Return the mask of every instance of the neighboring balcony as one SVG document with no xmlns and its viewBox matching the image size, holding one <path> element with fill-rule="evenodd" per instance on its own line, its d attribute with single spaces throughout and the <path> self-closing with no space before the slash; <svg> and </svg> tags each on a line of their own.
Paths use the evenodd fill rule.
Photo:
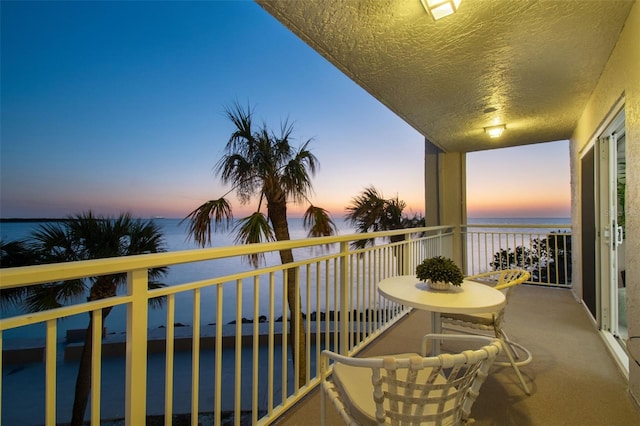
<svg viewBox="0 0 640 426">
<path fill-rule="evenodd" d="M 323 347 L 350 354 L 414 350 L 415 341 L 428 330 L 427 315 L 390 302 L 377 294 L 376 284 L 385 277 L 412 273 L 423 258 L 439 255 L 449 256 L 464 264 L 468 275 L 514 264 L 532 271 L 532 285 L 517 289 L 518 299 L 508 310 L 507 330 L 534 353 L 534 362 L 523 369 L 534 390 L 529 401 L 557 402 L 574 393 L 587 380 L 600 388 L 591 392 L 607 401 L 617 392 L 622 395 L 606 407 L 624 414 L 626 383 L 598 339 L 597 331 L 569 290 L 571 283 L 570 232 L 558 226 L 487 227 L 472 225 L 463 228 L 441 227 L 308 239 L 274 243 L 226 247 L 0 270 L 1 289 L 47 282 L 124 272 L 129 275 L 126 293 L 113 298 L 0 320 L 0 343 L 2 347 L 2 424 L 56 424 L 69 422 L 81 343 L 59 338 L 60 318 L 93 316 L 92 394 L 86 416 L 93 424 L 123 417 L 127 425 L 145 424 L 145 417 L 192 418 L 192 424 L 268 424 L 320 409 L 316 399 L 319 369 L 316 362 Z M 526 400 L 526 395 L 500 387 L 518 387 L 507 368 L 499 368 L 496 384 L 489 381 L 475 407 L 493 407 L 527 419 L 536 417 L 531 413 L 517 412 L 512 403 Z M 198 261 L 212 272 L 210 278 L 147 291 L 147 269 L 160 266 L 174 267 Z M 227 259 L 258 252 L 273 253 L 291 247 L 297 262 L 283 266 L 273 261 L 263 268 L 225 276 L 215 275 Z M 14 339 L 1 339 L 18 328 L 44 322 L 46 331 L 41 341 L 27 342 L 17 348 Z M 306 318 L 291 334 L 281 332 L 290 328 L 286 280 L 287 270 L 293 269 L 296 282 L 294 316 Z M 376 237 L 375 247 L 352 251 L 350 243 L 364 237 Z M 571 374 L 557 385 L 546 380 L 549 371 Z M 158 296 L 166 300 L 160 311 L 150 309 L 147 301 Z M 116 334 L 109 333 L 110 324 L 118 317 L 126 326 Z M 404 233 L 404 241 L 390 244 L 387 237 Z M 114 310 L 103 325 L 101 311 L 111 306 Z M 303 358 L 293 355 L 300 344 L 305 349 Z M 560 343 L 568 348 L 564 353 L 555 353 Z M 571 368 L 574 362 L 590 368 Z M 292 414 L 286 411 L 301 400 Z"/>
</svg>

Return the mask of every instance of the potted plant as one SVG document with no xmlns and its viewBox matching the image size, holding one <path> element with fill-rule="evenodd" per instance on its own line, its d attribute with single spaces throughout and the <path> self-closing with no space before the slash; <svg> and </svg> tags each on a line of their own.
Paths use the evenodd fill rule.
<svg viewBox="0 0 640 426">
<path fill-rule="evenodd" d="M 443 290 L 448 289 L 451 285 L 456 286 L 460 286 L 464 280 L 464 275 L 460 268 L 454 263 L 452 259 L 441 256 L 438 256 L 424 259 L 422 263 L 417 266 L 416 271 L 416 277 L 422 281 L 428 281 L 429 286 L 434 289 Z"/>
</svg>

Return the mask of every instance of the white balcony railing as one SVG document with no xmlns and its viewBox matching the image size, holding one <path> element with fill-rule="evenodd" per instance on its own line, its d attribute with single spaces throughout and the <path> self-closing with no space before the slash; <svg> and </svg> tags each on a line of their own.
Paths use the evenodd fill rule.
<svg viewBox="0 0 640 426">
<path fill-rule="evenodd" d="M 40 347 L 30 348 L 41 352 L 44 362 L 42 374 L 42 400 L 36 401 L 37 395 L 26 395 L 39 423 L 69 422 L 74 378 L 65 377 L 81 344 L 59 345 L 58 321 L 77 316 L 92 317 L 92 380 L 89 419 L 97 426 L 101 419 L 123 417 L 132 425 L 144 424 L 146 415 L 164 415 L 168 425 L 174 413 L 191 413 L 192 424 L 198 423 L 198 413 L 212 413 L 215 425 L 231 414 L 236 425 L 249 416 L 252 424 L 269 423 L 318 384 L 319 367 L 316 362 L 322 349 L 330 346 L 344 353 L 354 353 L 403 315 L 403 308 L 380 297 L 375 284 L 387 276 L 411 272 L 423 258 L 440 254 L 451 256 L 451 228 L 429 228 L 430 237 L 412 238 L 410 233 L 401 243 L 388 244 L 379 239 L 407 231 L 377 233 L 378 245 L 353 252 L 348 243 L 363 238 L 362 234 L 166 253 L 5 269 L 0 270 L 1 289 L 126 272 L 128 277 L 127 292 L 116 297 L 40 312 L 0 319 L 0 348 L 3 333 L 25 326 L 46 323 L 46 336 Z M 155 290 L 147 289 L 147 272 L 150 268 L 224 259 L 260 252 L 266 253 L 288 248 L 295 250 L 314 246 L 319 256 L 284 265 L 276 265 L 218 277 L 213 266 L 210 279 L 183 283 Z M 306 370 L 300 373 L 300 357 L 290 357 L 291 348 L 302 343 L 288 336 L 289 316 L 285 275 L 292 268 L 296 275 L 295 315 L 302 313 L 306 350 Z M 3 376 L 1 418 L 9 424 L 15 419 L 24 419 L 25 412 L 14 412 L 20 405 L 20 387 L 12 382 L 13 375 Z M 109 321 L 115 316 L 126 316 L 126 331 L 121 335 L 103 337 L 102 309 L 113 308 Z M 149 328 L 149 299 L 164 297 L 164 321 L 160 328 Z M 175 321 L 177 310 L 183 313 L 185 307 L 191 311 L 191 327 L 177 327 Z M 3 369 L 14 361 L 8 339 L 2 358 Z M 111 384 L 115 372 L 124 370 L 124 385 Z M 305 380 L 299 383 L 299 374 L 304 374 Z"/>
<path fill-rule="evenodd" d="M 554 225 L 550 224 L 540 225 L 512 225 L 474 224 L 462 226 L 462 233 L 466 238 L 466 272 L 471 275 L 498 269 L 505 269 L 511 267 L 524 268 L 532 274 L 528 283 L 548 286 L 571 287 L 571 226 L 564 224 Z"/>
<path fill-rule="evenodd" d="M 0 348 L 2 352 L 2 424 L 11 424 L 28 416 L 40 425 L 69 422 L 80 343 L 60 342 L 59 321 L 79 315 L 87 320 L 92 315 L 92 381 L 88 417 L 95 426 L 105 419 L 124 417 L 127 425 L 145 424 L 146 416 L 164 416 L 167 425 L 175 414 L 190 415 L 191 424 L 197 425 L 199 416 L 209 416 L 217 426 L 231 417 L 234 424 L 269 424 L 318 384 L 320 351 L 330 347 L 344 354 L 355 354 L 406 313 L 406 309 L 379 296 L 376 283 L 389 276 L 412 273 L 423 258 L 439 255 L 453 257 L 454 235 L 461 235 L 468 245 L 467 256 L 469 274 L 489 269 L 495 253 L 515 251 L 518 244 L 531 248 L 545 233 L 487 230 L 474 225 L 463 228 L 462 235 L 449 226 L 406 230 L 174 252 L 60 264 L 0 269 L 0 289 L 127 272 L 127 292 L 112 298 L 41 312 L 0 319 Z M 155 290 L 147 290 L 147 271 L 151 268 L 226 259 L 254 253 L 267 253 L 289 248 L 295 250 L 312 248 L 316 254 L 287 265 L 274 265 L 218 277 L 214 262 L 209 279 L 182 283 Z M 3 345 L 3 333 L 34 324 L 45 324 L 44 342 L 28 349 L 43 361 L 34 376 L 41 384 L 28 383 L 17 374 L 4 374 L 15 360 L 9 340 Z M 291 357 L 292 350 L 302 343 L 287 333 L 290 323 L 285 275 L 292 268 L 296 275 L 294 316 L 304 315 L 302 335 L 296 331 L 292 336 L 304 335 L 306 369 L 301 373 L 299 357 Z M 113 307 L 108 322 L 117 317 L 126 318 L 126 330 L 119 335 L 104 334 L 102 308 Z M 377 237 L 375 247 L 351 251 L 350 243 L 364 237 Z M 161 315 L 154 311 L 154 328 L 150 328 L 150 298 L 165 297 Z M 550 258 L 524 265 L 551 274 Z M 177 313 L 188 311 L 191 325 L 176 324 Z M 384 238 L 405 233 L 404 241 L 389 244 Z M 20 407 L 23 400 L 28 400 L 29 413 Z M 555 254 L 552 262 L 568 261 Z M 16 353 L 26 361 L 24 347 Z M 563 248 L 571 241 L 563 237 Z M 157 316 L 163 320 L 158 328 Z"/>
</svg>

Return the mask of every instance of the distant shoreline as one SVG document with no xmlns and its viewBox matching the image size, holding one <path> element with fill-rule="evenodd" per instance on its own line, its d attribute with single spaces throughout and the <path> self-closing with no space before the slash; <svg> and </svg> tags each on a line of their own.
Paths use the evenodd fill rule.
<svg viewBox="0 0 640 426">
<path fill-rule="evenodd" d="M 533 224 L 537 225 L 548 224 L 571 224 L 571 217 L 476 217 L 468 216 L 466 224 L 471 225 L 483 224 L 488 225 L 494 224 L 503 225 L 514 225 Z M 0 224 L 27 224 L 66 223 L 75 219 L 70 217 L 62 218 L 49 217 L 31 218 L 24 218 L 14 217 L 12 218 L 0 218 Z M 137 219 L 165 222 L 184 221 L 184 218 L 173 218 L 157 216 L 152 218 L 135 218 Z M 290 217 L 289 219 L 293 221 L 302 220 L 300 217 Z"/>
<path fill-rule="evenodd" d="M 0 218 L 0 223 L 7 222 L 7 223 L 26 222 L 66 222 L 70 220 L 71 219 L 65 218 Z"/>
<path fill-rule="evenodd" d="M 72 218 L 14 218 L 0 218 L 0 223 L 22 223 L 45 222 L 67 222 L 75 219 Z M 143 218 L 141 219 L 164 220 L 183 220 L 179 218 L 167 218 L 158 216 L 151 218 Z"/>
</svg>

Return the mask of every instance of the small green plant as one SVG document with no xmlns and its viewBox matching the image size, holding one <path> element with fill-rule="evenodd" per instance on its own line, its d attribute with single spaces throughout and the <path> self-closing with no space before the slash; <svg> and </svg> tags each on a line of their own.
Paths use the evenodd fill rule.
<svg viewBox="0 0 640 426">
<path fill-rule="evenodd" d="M 452 259 L 440 256 L 424 259 L 422 263 L 417 266 L 416 271 L 417 278 L 423 281 L 427 281 L 429 279 L 432 281 L 449 282 L 453 285 L 458 286 L 462 284 L 464 277 L 463 273 L 459 267 L 454 263 Z"/>
</svg>

